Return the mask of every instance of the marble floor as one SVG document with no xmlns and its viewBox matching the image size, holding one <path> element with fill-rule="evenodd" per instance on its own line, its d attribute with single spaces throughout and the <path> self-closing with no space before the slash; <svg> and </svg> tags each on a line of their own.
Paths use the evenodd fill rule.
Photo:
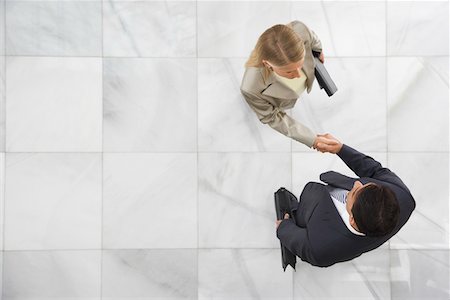
<svg viewBox="0 0 450 300">
<path fill-rule="evenodd" d="M 1 294 L 3 300 L 91 300 L 198 299 L 203 300 L 292 299 L 421 299 L 450 299 L 449 162 L 449 1 L 169 1 L 1 0 L 0 5 L 0 232 Z M 260 34 L 270 26 L 297 19 L 306 23 L 322 40 L 327 67 L 340 90 L 330 99 L 316 84 L 310 94 L 304 95 L 289 114 L 320 133 L 330 132 L 346 143 L 372 156 L 397 173 L 411 189 L 418 206 L 406 226 L 385 245 L 354 260 L 320 269 L 299 261 L 296 272 L 282 270 L 274 223 L 273 192 L 282 185 L 299 195 L 305 183 L 318 180 L 321 172 L 332 170 L 352 174 L 335 155 L 318 153 L 290 140 L 260 123 L 241 97 L 239 89 L 246 59 Z"/>
</svg>

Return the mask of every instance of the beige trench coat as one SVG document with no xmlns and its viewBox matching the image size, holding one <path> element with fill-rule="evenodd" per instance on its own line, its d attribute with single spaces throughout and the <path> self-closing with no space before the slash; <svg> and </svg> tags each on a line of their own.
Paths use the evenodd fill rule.
<svg viewBox="0 0 450 300">
<path fill-rule="evenodd" d="M 274 129 L 285 135 L 310 147 L 312 147 L 317 134 L 307 127 L 293 119 L 285 113 L 285 109 L 293 108 L 300 95 L 295 92 L 277 79 L 275 75 L 271 72 L 268 78 L 264 79 L 265 67 L 248 67 L 245 71 L 241 86 L 241 92 L 248 104 L 256 114 L 261 122 L 270 126 Z M 322 45 L 316 34 L 300 21 L 294 21 L 289 24 L 304 42 L 305 48 L 305 60 L 302 68 L 307 77 L 306 85 L 308 94 L 310 92 L 315 78 L 314 73 L 314 69 L 315 65 L 312 50 L 322 52 Z"/>
</svg>

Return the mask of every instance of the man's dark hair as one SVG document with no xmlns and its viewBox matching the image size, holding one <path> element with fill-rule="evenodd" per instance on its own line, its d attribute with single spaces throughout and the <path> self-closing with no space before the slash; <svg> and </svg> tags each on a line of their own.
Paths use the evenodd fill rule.
<svg viewBox="0 0 450 300">
<path fill-rule="evenodd" d="M 393 191 L 387 187 L 375 184 L 371 184 L 364 187 L 357 194 L 355 201 L 351 210 L 355 221 L 359 231 L 369 236 L 383 236 L 392 232 L 396 226 L 398 222 L 400 212 L 400 208 L 396 197 Z"/>
</svg>

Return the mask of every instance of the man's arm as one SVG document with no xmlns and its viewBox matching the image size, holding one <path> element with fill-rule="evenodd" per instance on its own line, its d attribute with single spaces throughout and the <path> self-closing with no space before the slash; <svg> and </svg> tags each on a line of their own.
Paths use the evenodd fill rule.
<svg viewBox="0 0 450 300">
<path fill-rule="evenodd" d="M 298 226 L 295 223 L 292 219 L 284 219 L 279 225 L 277 229 L 277 236 L 280 240 L 282 245 L 289 249 L 290 251 L 304 260 L 309 261 L 309 262 L 314 261 L 314 259 L 311 253 L 312 252 L 308 238 L 306 229 Z"/>
<path fill-rule="evenodd" d="M 359 177 L 367 177 L 391 183 L 401 188 L 410 193 L 410 191 L 398 176 L 387 168 L 385 168 L 377 161 L 370 157 L 346 145 L 341 143 L 335 138 L 329 134 L 325 134 L 324 137 L 339 142 L 334 145 L 318 144 L 318 150 L 322 152 L 328 152 L 337 154 L 348 167 Z"/>
</svg>

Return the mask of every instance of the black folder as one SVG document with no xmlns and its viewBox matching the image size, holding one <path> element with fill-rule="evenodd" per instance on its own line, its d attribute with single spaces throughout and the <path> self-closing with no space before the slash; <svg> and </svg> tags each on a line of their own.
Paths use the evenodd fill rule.
<svg viewBox="0 0 450 300">
<path fill-rule="evenodd" d="M 319 59 L 318 56 L 321 54 L 313 51 L 313 55 L 315 60 L 315 76 L 319 84 L 320 88 L 325 90 L 328 96 L 331 97 L 337 90 L 337 88 L 335 84 L 325 67 Z"/>
<path fill-rule="evenodd" d="M 288 213 L 290 217 L 295 221 L 295 216 L 292 212 L 291 207 L 291 203 L 294 199 L 296 204 L 297 202 L 296 197 L 286 189 L 282 187 L 274 194 L 275 202 L 275 208 L 276 212 L 277 220 L 283 220 L 285 213 Z M 280 243 L 281 247 L 281 251 L 282 265 L 284 272 L 289 264 L 295 271 L 296 261 L 296 256 L 289 250 Z"/>
</svg>

